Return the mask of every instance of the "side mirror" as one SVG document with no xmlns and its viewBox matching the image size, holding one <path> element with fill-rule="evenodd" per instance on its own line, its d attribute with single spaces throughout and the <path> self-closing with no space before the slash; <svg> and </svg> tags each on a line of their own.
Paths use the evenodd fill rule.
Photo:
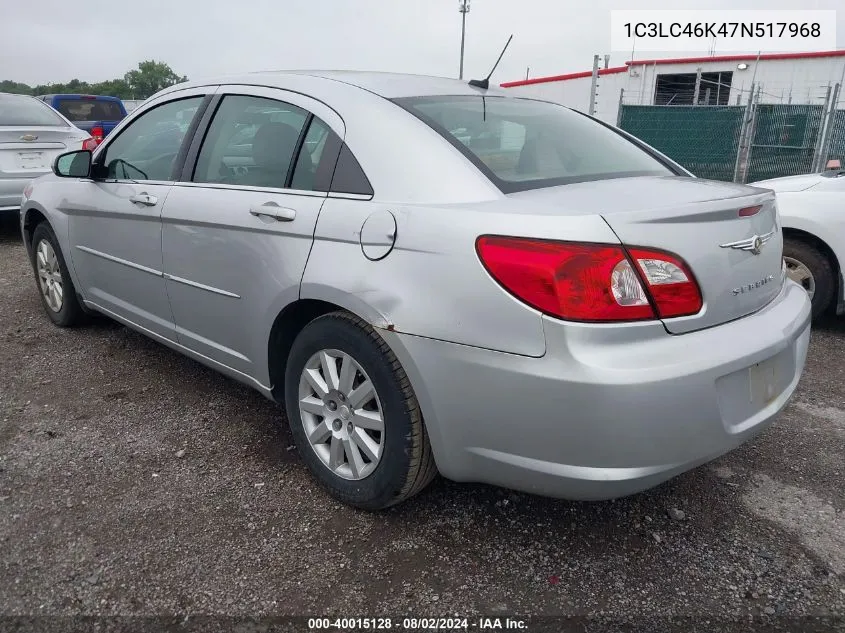
<svg viewBox="0 0 845 633">
<path fill-rule="evenodd" d="M 57 157 L 53 164 L 53 173 L 59 177 L 74 178 L 86 178 L 90 177 L 92 161 L 92 152 L 89 150 L 79 150 L 62 154 Z"/>
</svg>

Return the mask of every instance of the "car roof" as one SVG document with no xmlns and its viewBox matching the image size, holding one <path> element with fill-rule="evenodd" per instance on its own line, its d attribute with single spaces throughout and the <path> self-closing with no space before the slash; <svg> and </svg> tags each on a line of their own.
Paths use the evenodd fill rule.
<svg viewBox="0 0 845 633">
<path fill-rule="evenodd" d="M 286 79 L 307 77 L 318 83 L 339 82 L 359 88 L 388 99 L 419 96 L 452 95 L 508 94 L 496 87 L 486 90 L 470 86 L 467 81 L 433 76 L 371 71 L 330 70 L 282 70 L 258 72 L 227 76 L 178 84 L 179 89 L 212 84 L 234 84 L 257 85 L 282 88 L 286 87 Z"/>
<path fill-rule="evenodd" d="M 105 95 L 94 95 L 83 93 L 64 93 L 62 94 L 55 94 L 39 95 L 39 97 L 59 98 L 66 99 L 87 99 L 117 101 L 121 101 L 117 97 Z"/>
</svg>

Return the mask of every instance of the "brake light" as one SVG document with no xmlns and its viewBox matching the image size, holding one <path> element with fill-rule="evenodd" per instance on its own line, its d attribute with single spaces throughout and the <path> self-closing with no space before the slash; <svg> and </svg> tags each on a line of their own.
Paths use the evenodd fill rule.
<svg viewBox="0 0 845 633">
<path fill-rule="evenodd" d="M 561 319 L 586 322 L 613 322 L 646 320 L 697 313 L 702 305 L 699 289 L 686 264 L 671 254 L 645 249 L 631 249 L 631 259 L 621 245 L 577 243 L 497 236 L 481 236 L 475 245 L 480 259 L 492 277 L 508 291 L 522 301 L 543 312 Z M 636 262 L 636 271 L 632 259 Z"/>
<path fill-rule="evenodd" d="M 703 302 L 699 287 L 688 266 L 678 257 L 663 251 L 640 248 L 628 248 L 629 255 L 636 261 L 660 317 L 669 318 L 695 314 L 701 310 Z"/>
<path fill-rule="evenodd" d="M 762 205 L 755 205 L 757 206 L 748 207 L 740 209 L 738 213 L 739 217 L 749 217 L 755 215 L 762 209 Z"/>
<path fill-rule="evenodd" d="M 98 145 L 98 143 L 95 138 L 90 137 L 82 141 L 82 149 L 92 151 L 96 149 Z"/>
<path fill-rule="evenodd" d="M 94 126 L 91 131 L 91 134 L 96 143 L 95 147 L 101 143 L 104 137 L 104 129 L 100 126 Z"/>
</svg>

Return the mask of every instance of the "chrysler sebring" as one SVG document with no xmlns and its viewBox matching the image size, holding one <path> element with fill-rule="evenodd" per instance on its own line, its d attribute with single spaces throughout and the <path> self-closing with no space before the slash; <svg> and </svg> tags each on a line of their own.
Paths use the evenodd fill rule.
<svg viewBox="0 0 845 633">
<path fill-rule="evenodd" d="M 45 311 L 57 326 L 74 326 L 92 312 L 106 315 L 261 392 L 283 405 L 301 458 L 321 484 L 342 501 L 371 510 L 391 506 L 420 491 L 438 472 L 452 480 L 483 482 L 549 496 L 598 500 L 636 493 L 723 454 L 767 427 L 793 393 L 804 366 L 810 332 L 810 302 L 804 289 L 786 277 L 782 257 L 783 239 L 773 192 L 746 186 L 701 180 L 631 136 L 562 106 L 447 79 L 375 73 L 313 71 L 261 73 L 174 85 L 137 108 L 95 149 L 66 153 L 26 190 L 20 221 Z"/>
</svg>

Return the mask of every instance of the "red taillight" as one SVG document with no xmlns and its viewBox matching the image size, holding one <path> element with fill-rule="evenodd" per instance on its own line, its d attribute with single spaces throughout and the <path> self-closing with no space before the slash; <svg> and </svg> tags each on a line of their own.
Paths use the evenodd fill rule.
<svg viewBox="0 0 845 633">
<path fill-rule="evenodd" d="M 92 151 L 96 149 L 98 145 L 97 139 L 90 137 L 82 141 L 82 149 Z"/>
<path fill-rule="evenodd" d="M 697 283 L 686 263 L 678 257 L 666 252 L 642 248 L 628 248 L 629 255 L 636 261 L 660 317 L 667 318 L 692 315 L 700 311 L 703 305 L 702 297 Z"/>
<path fill-rule="evenodd" d="M 97 144 L 101 143 L 104 137 L 104 129 L 100 126 L 94 126 L 91 131 L 91 135 Z"/>
<path fill-rule="evenodd" d="M 758 205 L 756 206 L 748 207 L 740 209 L 738 213 L 739 217 L 749 217 L 755 215 L 762 209 L 762 205 Z"/>
<path fill-rule="evenodd" d="M 631 254 L 639 270 L 635 271 L 622 245 L 576 243 L 496 236 L 482 236 L 477 241 L 476 247 L 481 260 L 494 279 L 519 299 L 543 312 L 562 319 L 591 322 L 634 321 L 693 314 L 701 309 L 701 296 L 696 283 L 685 264 L 678 258 L 666 253 L 645 249 L 632 249 Z M 651 295 L 644 290 L 643 280 L 647 281 Z"/>
</svg>

